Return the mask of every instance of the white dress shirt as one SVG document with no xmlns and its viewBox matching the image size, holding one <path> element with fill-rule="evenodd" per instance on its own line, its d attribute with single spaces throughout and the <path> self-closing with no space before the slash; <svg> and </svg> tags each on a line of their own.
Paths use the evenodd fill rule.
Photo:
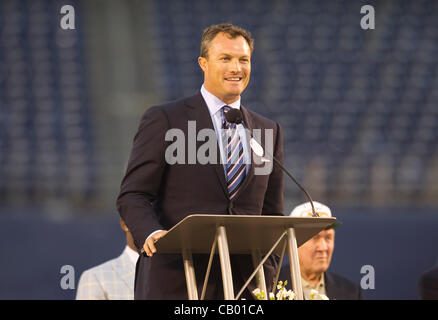
<svg viewBox="0 0 438 320">
<path fill-rule="evenodd" d="M 320 294 L 326 295 L 326 291 L 325 282 L 324 273 L 323 273 L 317 285 L 315 286 L 313 286 L 302 277 L 301 277 L 303 292 L 304 297 L 306 300 L 310 300 L 311 298 L 311 291 L 312 289 L 316 290 Z"/>
<path fill-rule="evenodd" d="M 222 140 L 222 136 L 221 132 L 223 120 L 221 109 L 227 104 L 211 93 L 202 85 L 201 89 L 201 93 L 206 103 L 212 119 L 218 142 L 220 151 L 222 164 L 226 163 L 225 144 Z M 251 159 L 250 155 L 250 151 L 248 147 L 248 143 L 244 126 L 238 123 L 237 128 L 242 145 L 244 153 L 244 162 L 246 165 L 246 173 L 248 173 Z M 240 109 L 240 105 L 241 99 L 239 95 L 238 100 L 228 105 L 229 107 L 241 110 Z M 224 164 L 224 173 L 226 174 L 226 168 Z"/>
<path fill-rule="evenodd" d="M 136 265 L 139 255 L 137 252 L 132 249 L 127 245 L 124 250 L 124 253 L 126 253 L 131 261 Z"/>
</svg>

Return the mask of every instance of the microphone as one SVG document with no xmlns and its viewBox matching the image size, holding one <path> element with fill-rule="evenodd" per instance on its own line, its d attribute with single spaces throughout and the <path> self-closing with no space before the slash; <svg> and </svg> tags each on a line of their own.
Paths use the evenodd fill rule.
<svg viewBox="0 0 438 320">
<path fill-rule="evenodd" d="M 230 123 L 241 124 L 243 120 L 243 116 L 241 111 L 239 109 L 231 108 L 228 112 L 224 113 L 225 115 L 226 120 Z"/>
<path fill-rule="evenodd" d="M 263 152 L 267 154 L 270 158 L 274 160 L 274 161 L 293 181 L 304 193 L 309 201 L 311 205 L 312 209 L 312 216 L 315 217 L 319 217 L 319 216 L 315 211 L 313 203 L 313 201 L 310 195 L 305 189 L 289 172 L 276 158 L 276 157 L 263 150 Z M 243 122 L 243 117 L 242 113 L 239 109 L 231 108 L 225 115 L 226 120 L 230 123 L 240 124 L 244 125 Z M 256 141 L 251 132 L 248 130 L 251 137 L 253 139 Z"/>
</svg>

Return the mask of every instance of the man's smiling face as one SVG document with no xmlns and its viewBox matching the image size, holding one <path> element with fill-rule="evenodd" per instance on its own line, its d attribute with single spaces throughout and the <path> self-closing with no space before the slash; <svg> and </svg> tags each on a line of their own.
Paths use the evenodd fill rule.
<svg viewBox="0 0 438 320">
<path fill-rule="evenodd" d="M 233 39 L 221 31 L 210 43 L 207 57 L 199 57 L 198 61 L 204 73 L 204 85 L 207 90 L 226 103 L 229 104 L 237 100 L 247 86 L 249 82 L 251 70 L 251 49 L 244 37 L 240 36 Z"/>
</svg>

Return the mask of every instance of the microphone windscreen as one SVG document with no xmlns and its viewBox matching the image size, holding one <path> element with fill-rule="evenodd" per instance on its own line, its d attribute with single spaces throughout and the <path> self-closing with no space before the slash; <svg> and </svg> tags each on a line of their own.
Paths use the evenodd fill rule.
<svg viewBox="0 0 438 320">
<path fill-rule="evenodd" d="M 231 108 L 226 114 L 225 112 L 225 117 L 228 122 L 231 123 L 239 124 L 242 123 L 243 118 L 242 113 L 239 109 Z"/>
</svg>

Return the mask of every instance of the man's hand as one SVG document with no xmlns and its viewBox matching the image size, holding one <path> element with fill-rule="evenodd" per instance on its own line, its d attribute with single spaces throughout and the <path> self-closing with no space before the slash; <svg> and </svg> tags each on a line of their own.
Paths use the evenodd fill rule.
<svg viewBox="0 0 438 320">
<path fill-rule="evenodd" d="M 155 246 L 154 243 L 164 236 L 168 231 L 167 230 L 163 230 L 161 231 L 160 231 L 147 238 L 144 244 L 143 248 L 146 254 L 150 257 L 152 257 L 155 252 L 157 251 Z"/>
</svg>

